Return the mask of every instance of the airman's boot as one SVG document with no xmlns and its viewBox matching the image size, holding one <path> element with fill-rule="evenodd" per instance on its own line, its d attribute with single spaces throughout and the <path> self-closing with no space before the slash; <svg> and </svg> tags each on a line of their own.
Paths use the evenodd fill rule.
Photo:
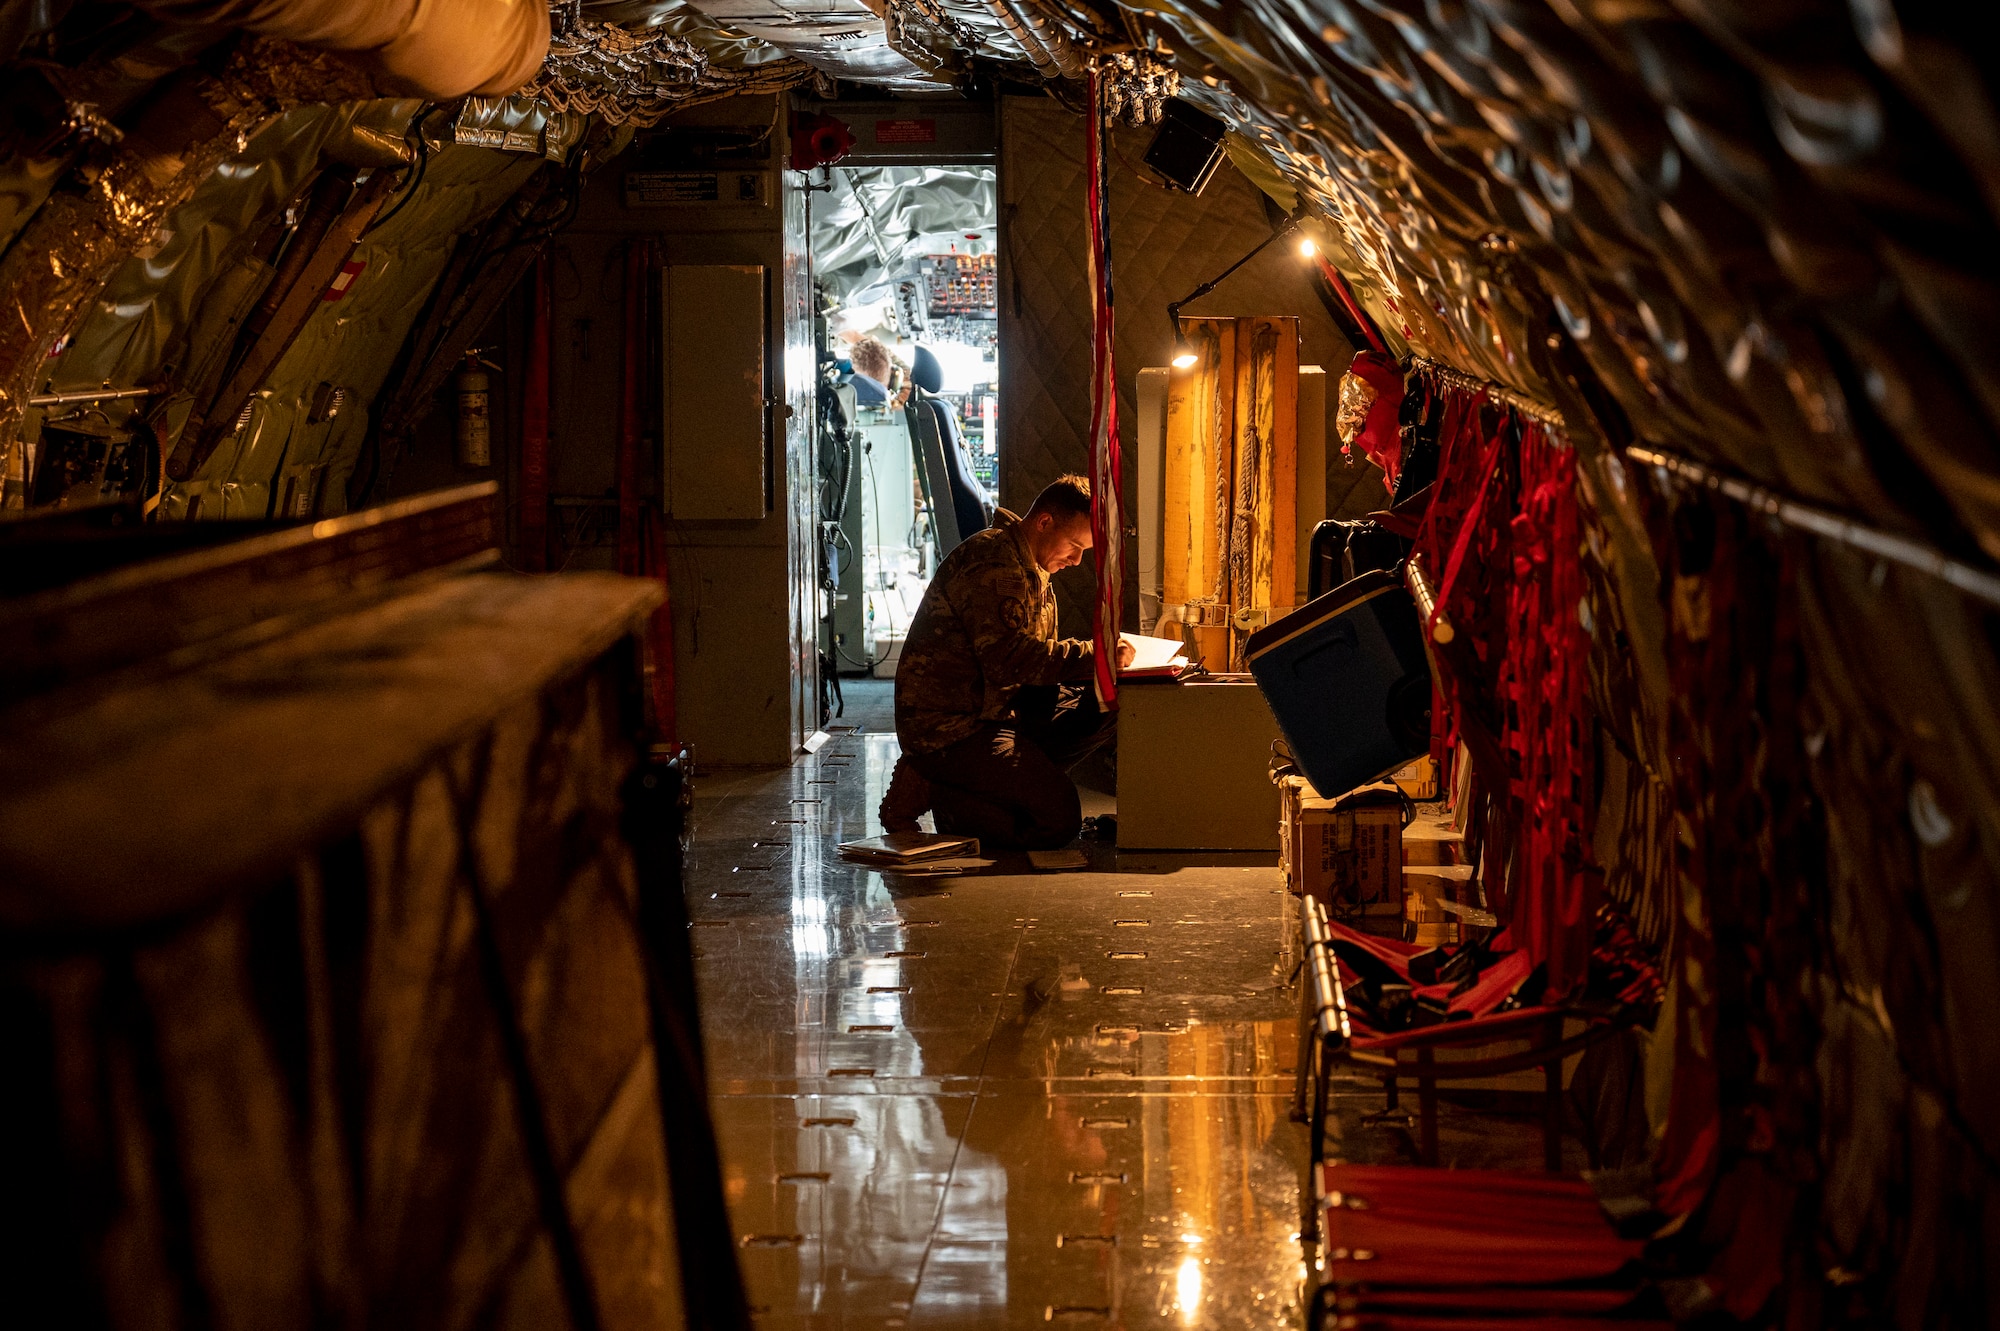
<svg viewBox="0 0 2000 1331">
<path fill-rule="evenodd" d="M 878 809 L 878 817 L 885 834 L 916 832 L 921 830 L 918 819 L 931 808 L 932 792 L 930 784 L 907 758 L 899 756 L 889 787 Z"/>
</svg>

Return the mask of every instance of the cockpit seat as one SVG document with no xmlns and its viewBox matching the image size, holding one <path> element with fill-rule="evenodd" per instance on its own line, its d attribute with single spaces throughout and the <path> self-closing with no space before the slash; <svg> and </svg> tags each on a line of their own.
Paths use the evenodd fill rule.
<svg viewBox="0 0 2000 1331">
<path fill-rule="evenodd" d="M 924 493 L 935 520 L 940 559 L 967 537 L 991 525 L 995 506 L 993 497 L 974 473 L 971 456 L 952 405 L 937 396 L 942 384 L 942 367 L 928 348 L 916 348 L 911 376 L 914 386 L 906 410 Z"/>
</svg>

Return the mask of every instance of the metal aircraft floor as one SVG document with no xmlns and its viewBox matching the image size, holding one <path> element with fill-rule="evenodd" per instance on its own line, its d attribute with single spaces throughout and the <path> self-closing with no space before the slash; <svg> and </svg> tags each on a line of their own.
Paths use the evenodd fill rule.
<svg viewBox="0 0 2000 1331">
<path fill-rule="evenodd" d="M 932 880 L 889 877 L 839 860 L 836 843 L 877 833 L 873 815 L 898 752 L 892 733 L 840 732 L 790 769 L 699 778 L 688 884 L 712 1093 L 728 1198 L 750 1299 L 760 1328 L 1103 1326 L 1251 1328 L 1299 1326 L 1302 1265 L 1297 1239 L 1306 1132 L 1290 1120 L 1296 1059 L 1295 914 L 1271 858 L 1118 854 L 1089 842 L 1087 870 L 1037 873 L 1019 856 L 976 874 Z M 1533 1168 L 1540 1155 L 1533 1122 L 1448 1112 L 1440 1127 L 1448 1162 Z M 1359 1124 L 1383 1097 L 1357 1083 L 1340 1098 L 1349 1159 L 1407 1160 L 1408 1132 Z"/>
</svg>

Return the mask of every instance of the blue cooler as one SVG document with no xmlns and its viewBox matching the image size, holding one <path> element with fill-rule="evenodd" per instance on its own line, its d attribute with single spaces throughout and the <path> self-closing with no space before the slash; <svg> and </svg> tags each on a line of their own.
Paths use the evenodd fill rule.
<svg viewBox="0 0 2000 1331">
<path fill-rule="evenodd" d="M 1252 634 L 1247 642 L 1248 665 L 1303 773 L 1322 796 L 1333 798 L 1385 776 L 1429 751 L 1432 684 L 1418 612 L 1398 570 L 1366 572 Z"/>
</svg>

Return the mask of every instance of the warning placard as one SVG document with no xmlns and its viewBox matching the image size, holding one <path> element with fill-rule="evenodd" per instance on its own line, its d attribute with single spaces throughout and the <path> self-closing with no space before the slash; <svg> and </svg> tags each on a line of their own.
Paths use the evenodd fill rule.
<svg viewBox="0 0 2000 1331">
<path fill-rule="evenodd" d="M 918 119 L 887 119 L 877 120 L 874 126 L 875 142 L 879 144 L 927 144 L 937 142 L 937 123 L 934 118 Z"/>
<path fill-rule="evenodd" d="M 719 201 L 722 196 L 720 176 L 713 172 L 632 171 L 624 179 L 627 206 L 711 202 Z"/>
</svg>

